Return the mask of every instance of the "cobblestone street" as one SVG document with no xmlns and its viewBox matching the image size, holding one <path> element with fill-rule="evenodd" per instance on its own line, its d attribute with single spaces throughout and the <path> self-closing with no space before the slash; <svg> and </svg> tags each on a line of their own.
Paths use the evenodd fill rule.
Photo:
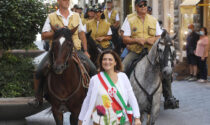
<svg viewBox="0 0 210 125">
<path fill-rule="evenodd" d="M 162 98 L 162 102 L 160 114 L 157 120 L 156 125 L 210 125 L 210 83 L 199 83 L 195 82 L 179 81 L 175 81 L 173 84 L 173 91 L 174 95 L 180 102 L 180 107 L 179 109 L 171 110 L 164 110 L 163 107 L 163 100 Z M 27 124 L 28 125 L 55 125 L 55 123 L 51 114 L 49 114 L 49 109 L 46 110 L 33 116 L 26 118 Z"/>
</svg>

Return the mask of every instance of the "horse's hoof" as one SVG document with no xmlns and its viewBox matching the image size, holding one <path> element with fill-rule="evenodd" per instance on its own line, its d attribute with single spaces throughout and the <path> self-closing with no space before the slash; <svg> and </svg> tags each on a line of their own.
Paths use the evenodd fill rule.
<svg viewBox="0 0 210 125">
<path fill-rule="evenodd" d="M 179 100 L 176 100 L 176 98 L 171 98 L 167 100 L 164 102 L 164 109 L 174 109 L 179 108 Z"/>
</svg>

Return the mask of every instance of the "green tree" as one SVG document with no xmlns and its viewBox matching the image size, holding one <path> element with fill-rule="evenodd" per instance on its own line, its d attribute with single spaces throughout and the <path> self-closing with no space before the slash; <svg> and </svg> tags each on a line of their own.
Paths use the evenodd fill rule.
<svg viewBox="0 0 210 125">
<path fill-rule="evenodd" d="M 0 49 L 18 49 L 29 48 L 32 44 L 33 46 L 33 42 L 36 38 L 36 34 L 41 31 L 43 25 L 46 19 L 47 14 L 47 10 L 44 4 L 43 3 L 37 0 L 1 0 L 0 3 Z"/>
</svg>

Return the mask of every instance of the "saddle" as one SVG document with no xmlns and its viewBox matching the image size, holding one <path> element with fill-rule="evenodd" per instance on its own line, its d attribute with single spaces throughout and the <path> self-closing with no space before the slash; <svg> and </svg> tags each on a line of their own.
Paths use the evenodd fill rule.
<svg viewBox="0 0 210 125">
<path fill-rule="evenodd" d="M 148 48 L 143 48 L 141 52 L 138 57 L 138 58 L 135 59 L 135 60 L 128 64 L 128 67 L 130 67 L 126 72 L 126 73 L 129 78 L 131 74 L 137 64 L 144 56 L 148 54 Z"/>
<path fill-rule="evenodd" d="M 83 87 L 88 88 L 90 79 L 89 73 L 88 75 L 89 68 L 88 64 L 84 61 L 81 61 L 76 52 L 74 52 L 72 57 L 75 62 L 77 65 L 82 77 L 81 80 L 82 78 L 81 82 L 82 80 Z M 49 61 L 45 62 L 43 67 L 44 67 L 43 69 L 38 72 L 36 72 L 36 79 L 42 79 L 46 77 L 49 73 L 50 69 L 52 68 L 50 63 L 48 62 Z"/>
<path fill-rule="evenodd" d="M 89 68 L 88 64 L 84 61 L 80 60 L 80 59 L 77 54 L 78 53 L 74 52 L 72 57 L 75 62 L 75 63 L 79 64 L 77 65 L 82 77 L 82 83 L 84 88 L 88 88 L 89 86 L 90 77 L 88 73 Z"/>
</svg>

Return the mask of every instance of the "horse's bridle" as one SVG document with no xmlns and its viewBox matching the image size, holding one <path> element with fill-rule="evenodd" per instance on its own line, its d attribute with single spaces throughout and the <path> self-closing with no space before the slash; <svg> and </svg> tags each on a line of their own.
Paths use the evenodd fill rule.
<svg viewBox="0 0 210 125">
<path fill-rule="evenodd" d="M 167 43 L 164 43 L 164 44 L 163 43 L 158 43 L 158 44 L 163 44 L 165 47 L 170 49 L 169 53 L 172 57 L 169 61 L 172 62 L 172 65 L 173 65 L 174 55 L 172 52 L 170 48 L 171 44 L 170 45 L 167 45 Z M 162 65 L 164 60 L 161 60 L 159 54 L 158 55 L 155 60 L 156 60 L 157 63 L 157 65 L 161 67 Z M 152 61 L 149 59 L 148 55 L 146 55 L 146 57 L 150 64 L 154 66 L 155 64 L 152 63 Z M 160 49 L 158 47 L 156 51 L 157 51 L 157 53 L 161 53 Z M 162 52 L 164 55 L 165 51 Z M 157 61 L 157 60 L 159 60 Z M 165 49 L 164 50 L 165 50 Z M 158 58 L 159 58 L 159 59 Z M 162 70 L 162 69 L 161 70 Z"/>
<path fill-rule="evenodd" d="M 50 92 L 53 96 L 54 97 L 58 100 L 62 102 L 62 106 L 74 96 L 79 90 L 81 86 L 82 82 L 82 75 L 80 78 L 79 84 L 75 90 L 72 94 L 65 98 L 62 98 L 55 94 L 54 91 L 53 92 L 50 82 L 51 84 L 51 76 L 49 73 L 48 80 L 48 87 Z M 77 49 L 73 46 L 72 46 L 73 44 L 68 43 L 68 45 L 70 48 L 67 56 L 64 63 L 64 67 L 63 69 L 64 71 L 67 67 L 68 69 L 69 63 L 68 65 L 68 60 L 71 56 L 73 52 L 72 52 L 73 50 L 72 49 L 76 50 Z M 54 54 L 51 50 L 52 54 L 53 62 L 54 64 L 55 60 Z"/>
<path fill-rule="evenodd" d="M 74 48 L 73 44 L 70 44 L 67 40 L 67 43 L 70 48 L 67 56 L 65 60 L 64 65 L 62 68 L 63 72 L 67 67 L 68 69 L 69 64 L 68 63 L 68 59 L 71 57 L 72 53 L 72 49 Z M 53 51 L 51 49 L 52 57 L 52 66 L 54 64 L 55 60 L 55 55 Z M 59 54 L 61 50 L 62 49 L 59 49 Z"/>
</svg>

